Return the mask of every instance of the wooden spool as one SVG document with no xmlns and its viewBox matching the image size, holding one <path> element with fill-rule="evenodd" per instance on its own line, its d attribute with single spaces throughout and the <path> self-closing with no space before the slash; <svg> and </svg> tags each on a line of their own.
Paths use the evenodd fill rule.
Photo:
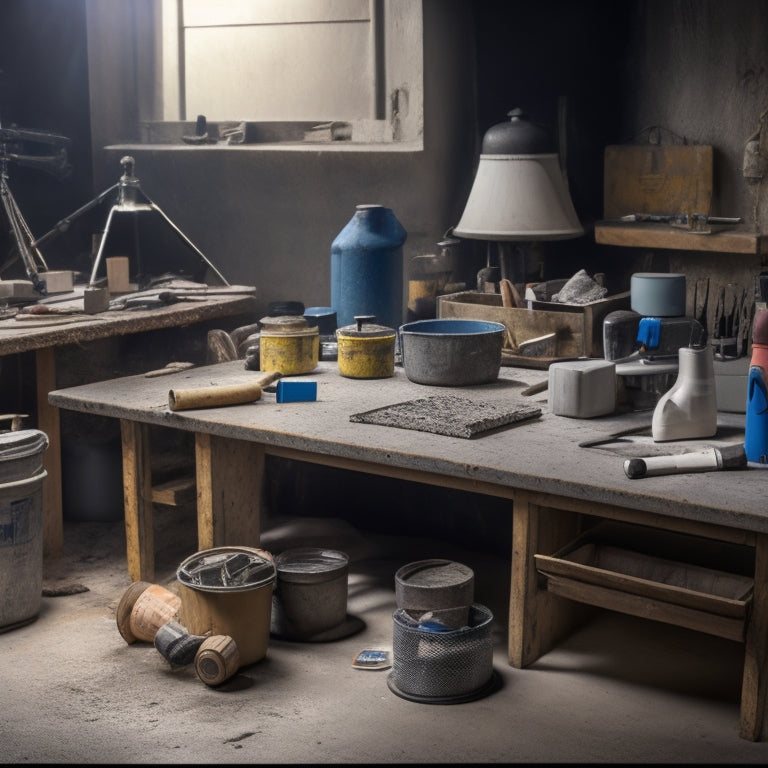
<svg viewBox="0 0 768 768">
<path fill-rule="evenodd" d="M 131 584 L 122 596 L 116 611 L 116 620 L 119 632 L 129 645 L 137 641 L 153 642 L 158 629 L 176 616 L 181 606 L 181 597 L 160 585 L 138 581 Z"/>
<path fill-rule="evenodd" d="M 198 677 L 206 684 L 210 686 L 217 686 L 229 679 L 236 673 L 240 665 L 240 654 L 234 639 L 227 635 L 214 635 L 206 639 L 200 646 L 195 657 L 195 667 Z"/>
</svg>

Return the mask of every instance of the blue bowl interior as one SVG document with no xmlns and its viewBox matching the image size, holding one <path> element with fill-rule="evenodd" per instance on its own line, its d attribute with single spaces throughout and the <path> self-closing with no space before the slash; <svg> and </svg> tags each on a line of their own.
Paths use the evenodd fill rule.
<svg viewBox="0 0 768 768">
<path fill-rule="evenodd" d="M 456 335 L 486 334 L 505 330 L 504 324 L 488 321 L 464 319 L 428 319 L 404 324 L 400 327 L 400 331 L 404 333 L 431 334 Z"/>
</svg>

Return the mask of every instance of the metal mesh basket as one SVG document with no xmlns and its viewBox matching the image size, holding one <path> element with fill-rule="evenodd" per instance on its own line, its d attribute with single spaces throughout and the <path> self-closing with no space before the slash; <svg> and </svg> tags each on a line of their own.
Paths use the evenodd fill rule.
<svg viewBox="0 0 768 768">
<path fill-rule="evenodd" d="M 488 608 L 474 603 L 470 609 L 468 626 L 446 631 L 435 631 L 434 625 L 421 625 L 403 609 L 397 609 L 393 614 L 393 667 L 388 679 L 388 687 L 399 696 L 412 700 L 430 703 L 451 703 L 479 698 L 495 688 L 492 634 L 493 615 Z"/>
</svg>

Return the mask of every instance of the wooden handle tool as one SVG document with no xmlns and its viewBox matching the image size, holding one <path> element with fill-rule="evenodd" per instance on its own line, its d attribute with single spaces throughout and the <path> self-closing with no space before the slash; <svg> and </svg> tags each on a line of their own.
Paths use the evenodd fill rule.
<svg viewBox="0 0 768 768">
<path fill-rule="evenodd" d="M 504 307 L 519 308 L 524 306 L 523 302 L 514 284 L 508 278 L 504 278 L 498 282 L 502 299 L 502 304 Z"/>
<path fill-rule="evenodd" d="M 173 411 L 200 408 L 207 408 L 253 402 L 261 398 L 263 388 L 281 377 L 280 372 L 268 371 L 251 381 L 228 385 L 216 385 L 196 388 L 182 389 L 170 389 L 169 394 L 169 408 Z"/>
</svg>

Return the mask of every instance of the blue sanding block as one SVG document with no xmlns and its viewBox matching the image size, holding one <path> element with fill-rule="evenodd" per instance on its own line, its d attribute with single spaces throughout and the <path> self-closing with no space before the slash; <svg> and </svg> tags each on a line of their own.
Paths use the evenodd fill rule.
<svg viewBox="0 0 768 768">
<path fill-rule="evenodd" d="M 276 395 L 276 403 L 288 402 L 315 401 L 317 398 L 317 382 L 313 381 L 293 381 L 282 379 L 277 380 Z"/>
</svg>

